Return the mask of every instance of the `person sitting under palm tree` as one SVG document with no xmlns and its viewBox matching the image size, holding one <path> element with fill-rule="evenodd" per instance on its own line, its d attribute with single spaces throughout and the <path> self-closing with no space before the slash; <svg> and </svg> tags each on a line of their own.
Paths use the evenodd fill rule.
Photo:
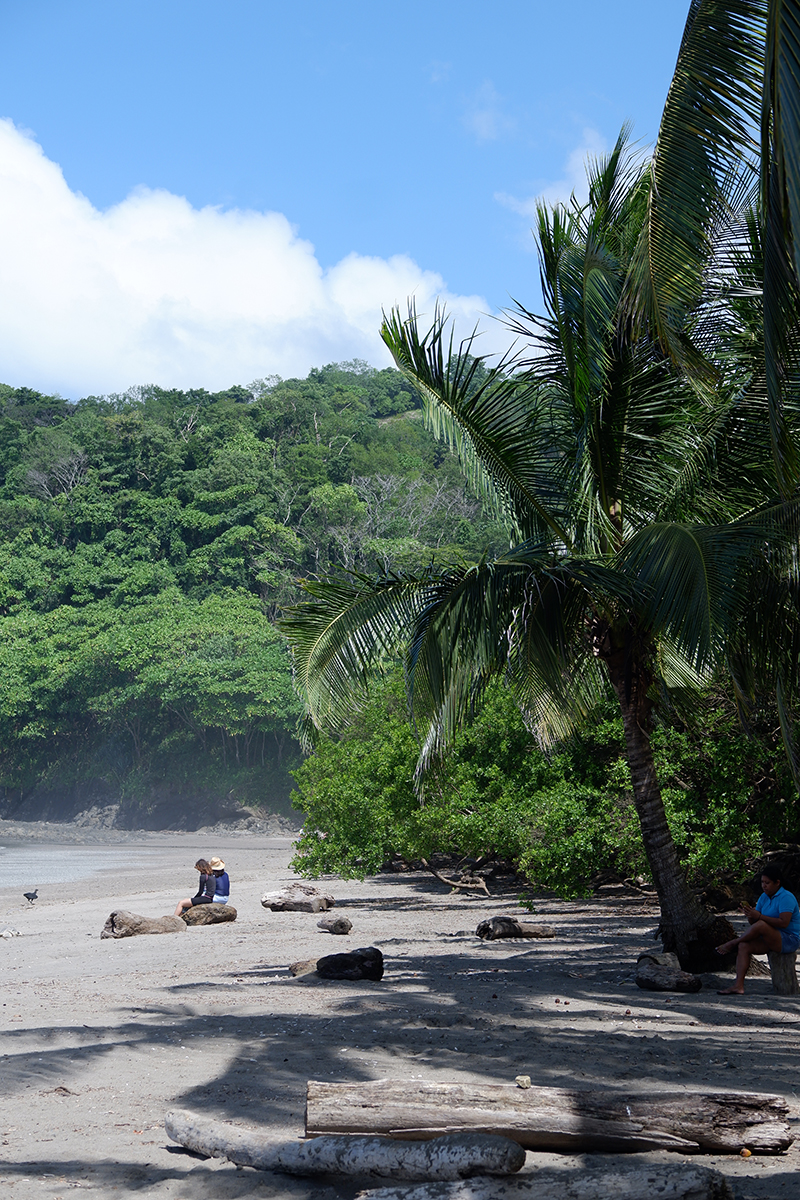
<svg viewBox="0 0 800 1200">
<path fill-rule="evenodd" d="M 775 867 L 767 865 L 763 868 L 761 878 L 762 894 L 754 907 L 745 904 L 741 906 L 750 924 L 749 930 L 741 937 L 727 942 L 717 947 L 719 954 L 725 955 L 737 948 L 736 979 L 731 987 L 720 990 L 718 994 L 725 995 L 743 994 L 745 977 L 753 954 L 790 953 L 797 951 L 800 946 L 800 908 L 794 895 L 782 887 L 779 873 Z"/>
</svg>

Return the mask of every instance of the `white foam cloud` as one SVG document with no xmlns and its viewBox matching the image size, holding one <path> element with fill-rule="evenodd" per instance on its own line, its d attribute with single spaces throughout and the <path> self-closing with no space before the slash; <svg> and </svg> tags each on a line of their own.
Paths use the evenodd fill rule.
<svg viewBox="0 0 800 1200">
<path fill-rule="evenodd" d="M 512 133 L 515 127 L 515 121 L 505 112 L 503 99 L 490 81 L 486 81 L 478 90 L 464 118 L 465 125 L 479 142 L 494 141 Z"/>
<path fill-rule="evenodd" d="M 521 199 L 505 193 L 495 193 L 495 200 L 530 221 L 535 221 L 537 203 L 542 200 L 549 204 L 568 203 L 573 193 L 582 204 L 588 200 L 588 187 L 586 175 L 586 158 L 603 155 L 609 149 L 602 135 L 596 129 L 584 128 L 580 144 L 566 157 L 562 178 L 543 184 L 536 193 Z"/>
<path fill-rule="evenodd" d="M 437 295 L 446 302 L 460 329 L 467 333 L 489 307 L 483 297 L 448 294 L 442 277 L 401 254 L 386 259 L 350 254 L 329 270 L 322 269 L 311 243 L 299 237 L 287 218 L 280 213 L 193 208 L 186 199 L 168 192 L 140 188 L 116 206 L 102 212 L 68 186 L 58 165 L 47 159 L 40 146 L 6 119 L 0 122 L 0 381 L 73 396 L 119 391 L 135 383 L 156 382 L 164 386 L 220 388 L 266 375 L 305 375 L 312 366 L 360 357 L 380 366 L 391 361 L 377 334 L 382 311 L 414 294 L 420 312 L 431 312 Z"/>
</svg>

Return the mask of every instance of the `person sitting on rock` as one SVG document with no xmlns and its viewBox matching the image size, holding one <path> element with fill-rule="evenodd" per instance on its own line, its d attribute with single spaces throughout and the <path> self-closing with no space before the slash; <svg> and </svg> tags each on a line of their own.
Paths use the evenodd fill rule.
<svg viewBox="0 0 800 1200">
<path fill-rule="evenodd" d="M 230 896 L 230 882 L 229 877 L 225 869 L 225 865 L 224 861 L 217 857 L 213 857 L 210 861 L 210 868 L 213 873 L 215 884 L 215 892 L 213 898 L 213 903 L 227 904 Z"/>
<path fill-rule="evenodd" d="M 743 994 L 745 977 L 752 954 L 783 953 L 796 952 L 800 946 L 800 908 L 794 895 L 782 887 L 778 870 L 774 866 L 766 865 L 762 870 L 761 880 L 762 892 L 754 907 L 746 904 L 740 905 L 750 924 L 750 929 L 741 937 L 725 943 L 717 947 L 718 954 L 725 955 L 737 948 L 736 979 L 731 987 L 720 990 L 718 994 L 727 995 Z"/>
<path fill-rule="evenodd" d="M 185 911 L 196 905 L 212 903 L 214 898 L 216 883 L 211 864 L 201 857 L 195 864 L 195 868 L 200 874 L 197 893 L 193 896 L 181 900 L 176 907 L 174 915 L 179 917 Z"/>
</svg>

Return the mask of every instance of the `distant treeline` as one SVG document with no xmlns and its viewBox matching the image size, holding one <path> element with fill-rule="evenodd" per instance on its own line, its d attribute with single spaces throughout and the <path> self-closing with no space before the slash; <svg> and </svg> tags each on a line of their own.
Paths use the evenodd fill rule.
<svg viewBox="0 0 800 1200">
<path fill-rule="evenodd" d="M 268 379 L 216 393 L 141 387 L 120 395 L 85 398 L 74 404 L 24 388 L 0 387 L 0 794 L 3 815 L 67 817 L 92 805 L 122 802 L 121 820 L 129 824 L 194 824 L 246 803 L 285 811 L 299 752 L 295 737 L 299 709 L 283 641 L 273 628 L 274 617 L 297 596 L 297 578 L 342 566 L 371 571 L 459 554 L 474 555 L 505 540 L 504 530 L 483 519 L 477 502 L 466 492 L 456 460 L 424 430 L 416 397 L 399 372 L 352 361 L 312 371 L 306 380 Z"/>
</svg>

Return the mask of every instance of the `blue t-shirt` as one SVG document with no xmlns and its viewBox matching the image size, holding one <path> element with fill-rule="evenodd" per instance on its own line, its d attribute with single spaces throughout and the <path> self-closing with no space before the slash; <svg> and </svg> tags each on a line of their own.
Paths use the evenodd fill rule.
<svg viewBox="0 0 800 1200">
<path fill-rule="evenodd" d="M 229 897 L 230 893 L 230 884 L 229 877 L 227 872 L 224 872 L 219 875 L 215 876 L 215 881 L 216 885 L 215 890 L 215 895 Z"/>
<path fill-rule="evenodd" d="M 800 936 L 800 908 L 794 895 L 781 886 L 773 897 L 768 897 L 766 893 L 762 893 L 756 903 L 756 909 L 764 915 L 775 918 L 786 912 L 791 912 L 790 922 L 782 932 Z"/>
</svg>

